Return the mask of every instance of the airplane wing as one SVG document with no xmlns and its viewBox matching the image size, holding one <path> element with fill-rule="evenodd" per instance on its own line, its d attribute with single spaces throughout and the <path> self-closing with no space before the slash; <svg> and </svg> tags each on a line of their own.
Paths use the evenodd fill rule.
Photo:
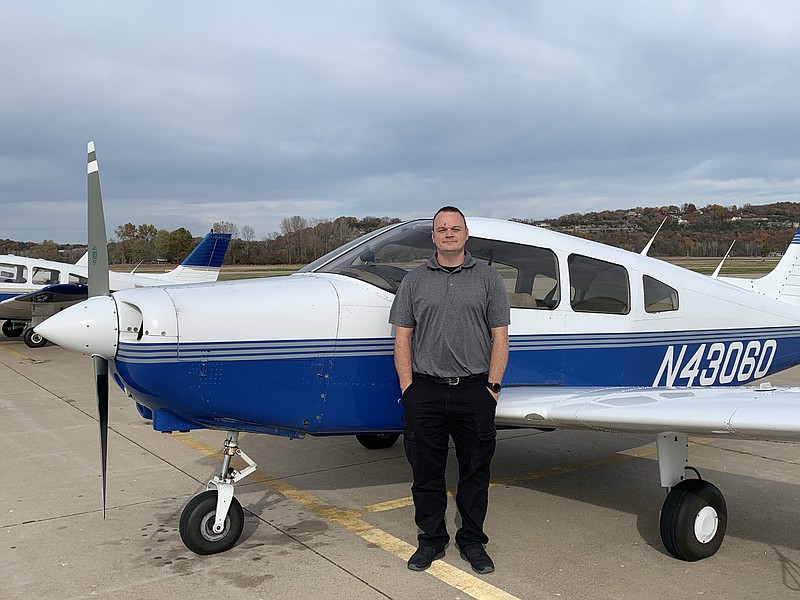
<svg viewBox="0 0 800 600">
<path fill-rule="evenodd" d="M 779 441 L 800 441 L 800 387 L 776 388 L 767 383 L 758 387 L 628 388 L 577 388 L 525 386 L 503 388 L 496 412 L 497 426 L 536 428 L 572 428 L 633 433 L 657 433 L 671 431 L 694 435 Z"/>
<path fill-rule="evenodd" d="M 80 284 L 56 284 L 10 298 L 0 303 L 0 319 L 14 319 L 27 320 L 31 319 L 32 304 L 41 305 L 46 305 L 55 312 L 84 300 L 87 298 L 87 286 Z"/>
</svg>

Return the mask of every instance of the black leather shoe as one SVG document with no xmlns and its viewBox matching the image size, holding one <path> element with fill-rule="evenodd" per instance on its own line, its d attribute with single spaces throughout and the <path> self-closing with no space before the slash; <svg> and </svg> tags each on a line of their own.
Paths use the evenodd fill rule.
<svg viewBox="0 0 800 600">
<path fill-rule="evenodd" d="M 420 546 L 409 559 L 407 565 L 410 570 L 419 571 L 424 571 L 431 565 L 433 561 L 443 558 L 445 555 L 445 550 L 437 550 L 436 548 L 429 546 Z"/>
<path fill-rule="evenodd" d="M 493 562 L 481 544 L 477 544 L 465 548 L 460 551 L 461 558 L 469 562 L 474 572 L 481 574 L 487 574 L 492 572 L 496 569 Z"/>
</svg>

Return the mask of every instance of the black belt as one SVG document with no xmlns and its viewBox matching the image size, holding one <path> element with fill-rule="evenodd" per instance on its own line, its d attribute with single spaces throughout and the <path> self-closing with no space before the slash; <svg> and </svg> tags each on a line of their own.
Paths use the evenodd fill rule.
<svg viewBox="0 0 800 600">
<path fill-rule="evenodd" d="M 412 376 L 417 377 L 439 384 L 454 386 L 470 383 L 481 380 L 487 380 L 488 374 L 484 373 L 480 374 L 472 374 L 467 376 L 457 377 L 438 377 L 422 373 L 414 372 Z"/>
</svg>

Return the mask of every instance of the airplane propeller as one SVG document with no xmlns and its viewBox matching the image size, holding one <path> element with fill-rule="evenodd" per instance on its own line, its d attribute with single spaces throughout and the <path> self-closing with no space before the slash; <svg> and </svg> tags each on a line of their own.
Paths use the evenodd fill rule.
<svg viewBox="0 0 800 600">
<path fill-rule="evenodd" d="M 88 264 L 88 297 L 109 296 L 109 283 L 107 241 L 98 167 L 93 140 L 87 147 L 88 207 L 88 241 L 90 254 Z M 102 485 L 103 513 L 105 518 L 106 502 L 106 480 L 109 388 L 108 381 L 108 360 L 100 355 L 92 354 L 100 438 Z"/>
</svg>

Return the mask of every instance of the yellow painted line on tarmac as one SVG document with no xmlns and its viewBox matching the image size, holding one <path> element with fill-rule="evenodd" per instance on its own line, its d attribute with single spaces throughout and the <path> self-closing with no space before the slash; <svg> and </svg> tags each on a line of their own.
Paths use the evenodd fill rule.
<svg viewBox="0 0 800 600">
<path fill-rule="evenodd" d="M 640 447 L 618 452 L 618 453 L 590 461 L 560 466 L 556 466 L 518 475 L 493 480 L 490 484 L 490 488 L 498 486 L 512 485 L 558 475 L 573 473 L 584 469 L 611 464 L 634 458 L 640 458 L 657 454 L 655 443 Z M 368 513 L 383 512 L 407 507 L 414 504 L 411 496 L 368 505 L 363 509 Z M 702 439 L 690 440 L 690 445 L 699 444 L 707 441 Z M 448 489 L 448 496 L 455 496 L 455 489 Z"/>
<path fill-rule="evenodd" d="M 12 355 L 22 360 L 31 360 L 31 357 L 16 351 L 4 345 L 0 345 L 0 348 Z"/>
<path fill-rule="evenodd" d="M 609 464 L 633 458 L 655 453 L 655 446 L 638 449 L 615 454 L 591 461 L 547 468 L 531 472 L 493 480 L 490 484 L 490 488 L 500 486 L 511 485 L 558 475 L 576 472 L 583 469 Z M 412 496 L 369 505 L 365 507 L 366 512 L 383 512 L 413 505 Z M 447 495 L 454 496 L 455 490 L 450 488 Z"/>
<path fill-rule="evenodd" d="M 333 506 L 309 493 L 299 489 L 277 478 L 270 477 L 259 470 L 250 476 L 250 479 L 298 504 L 307 510 L 340 526 L 365 540 L 405 561 L 416 550 L 414 546 L 392 535 L 365 521 L 362 517 L 366 511 L 359 509 L 344 509 Z M 448 585 L 478 600 L 520 600 L 517 597 L 441 560 L 434 562 L 426 572 Z M 212 447 L 188 434 L 175 434 L 173 438 L 209 458 L 221 457 L 221 449 Z"/>
</svg>

